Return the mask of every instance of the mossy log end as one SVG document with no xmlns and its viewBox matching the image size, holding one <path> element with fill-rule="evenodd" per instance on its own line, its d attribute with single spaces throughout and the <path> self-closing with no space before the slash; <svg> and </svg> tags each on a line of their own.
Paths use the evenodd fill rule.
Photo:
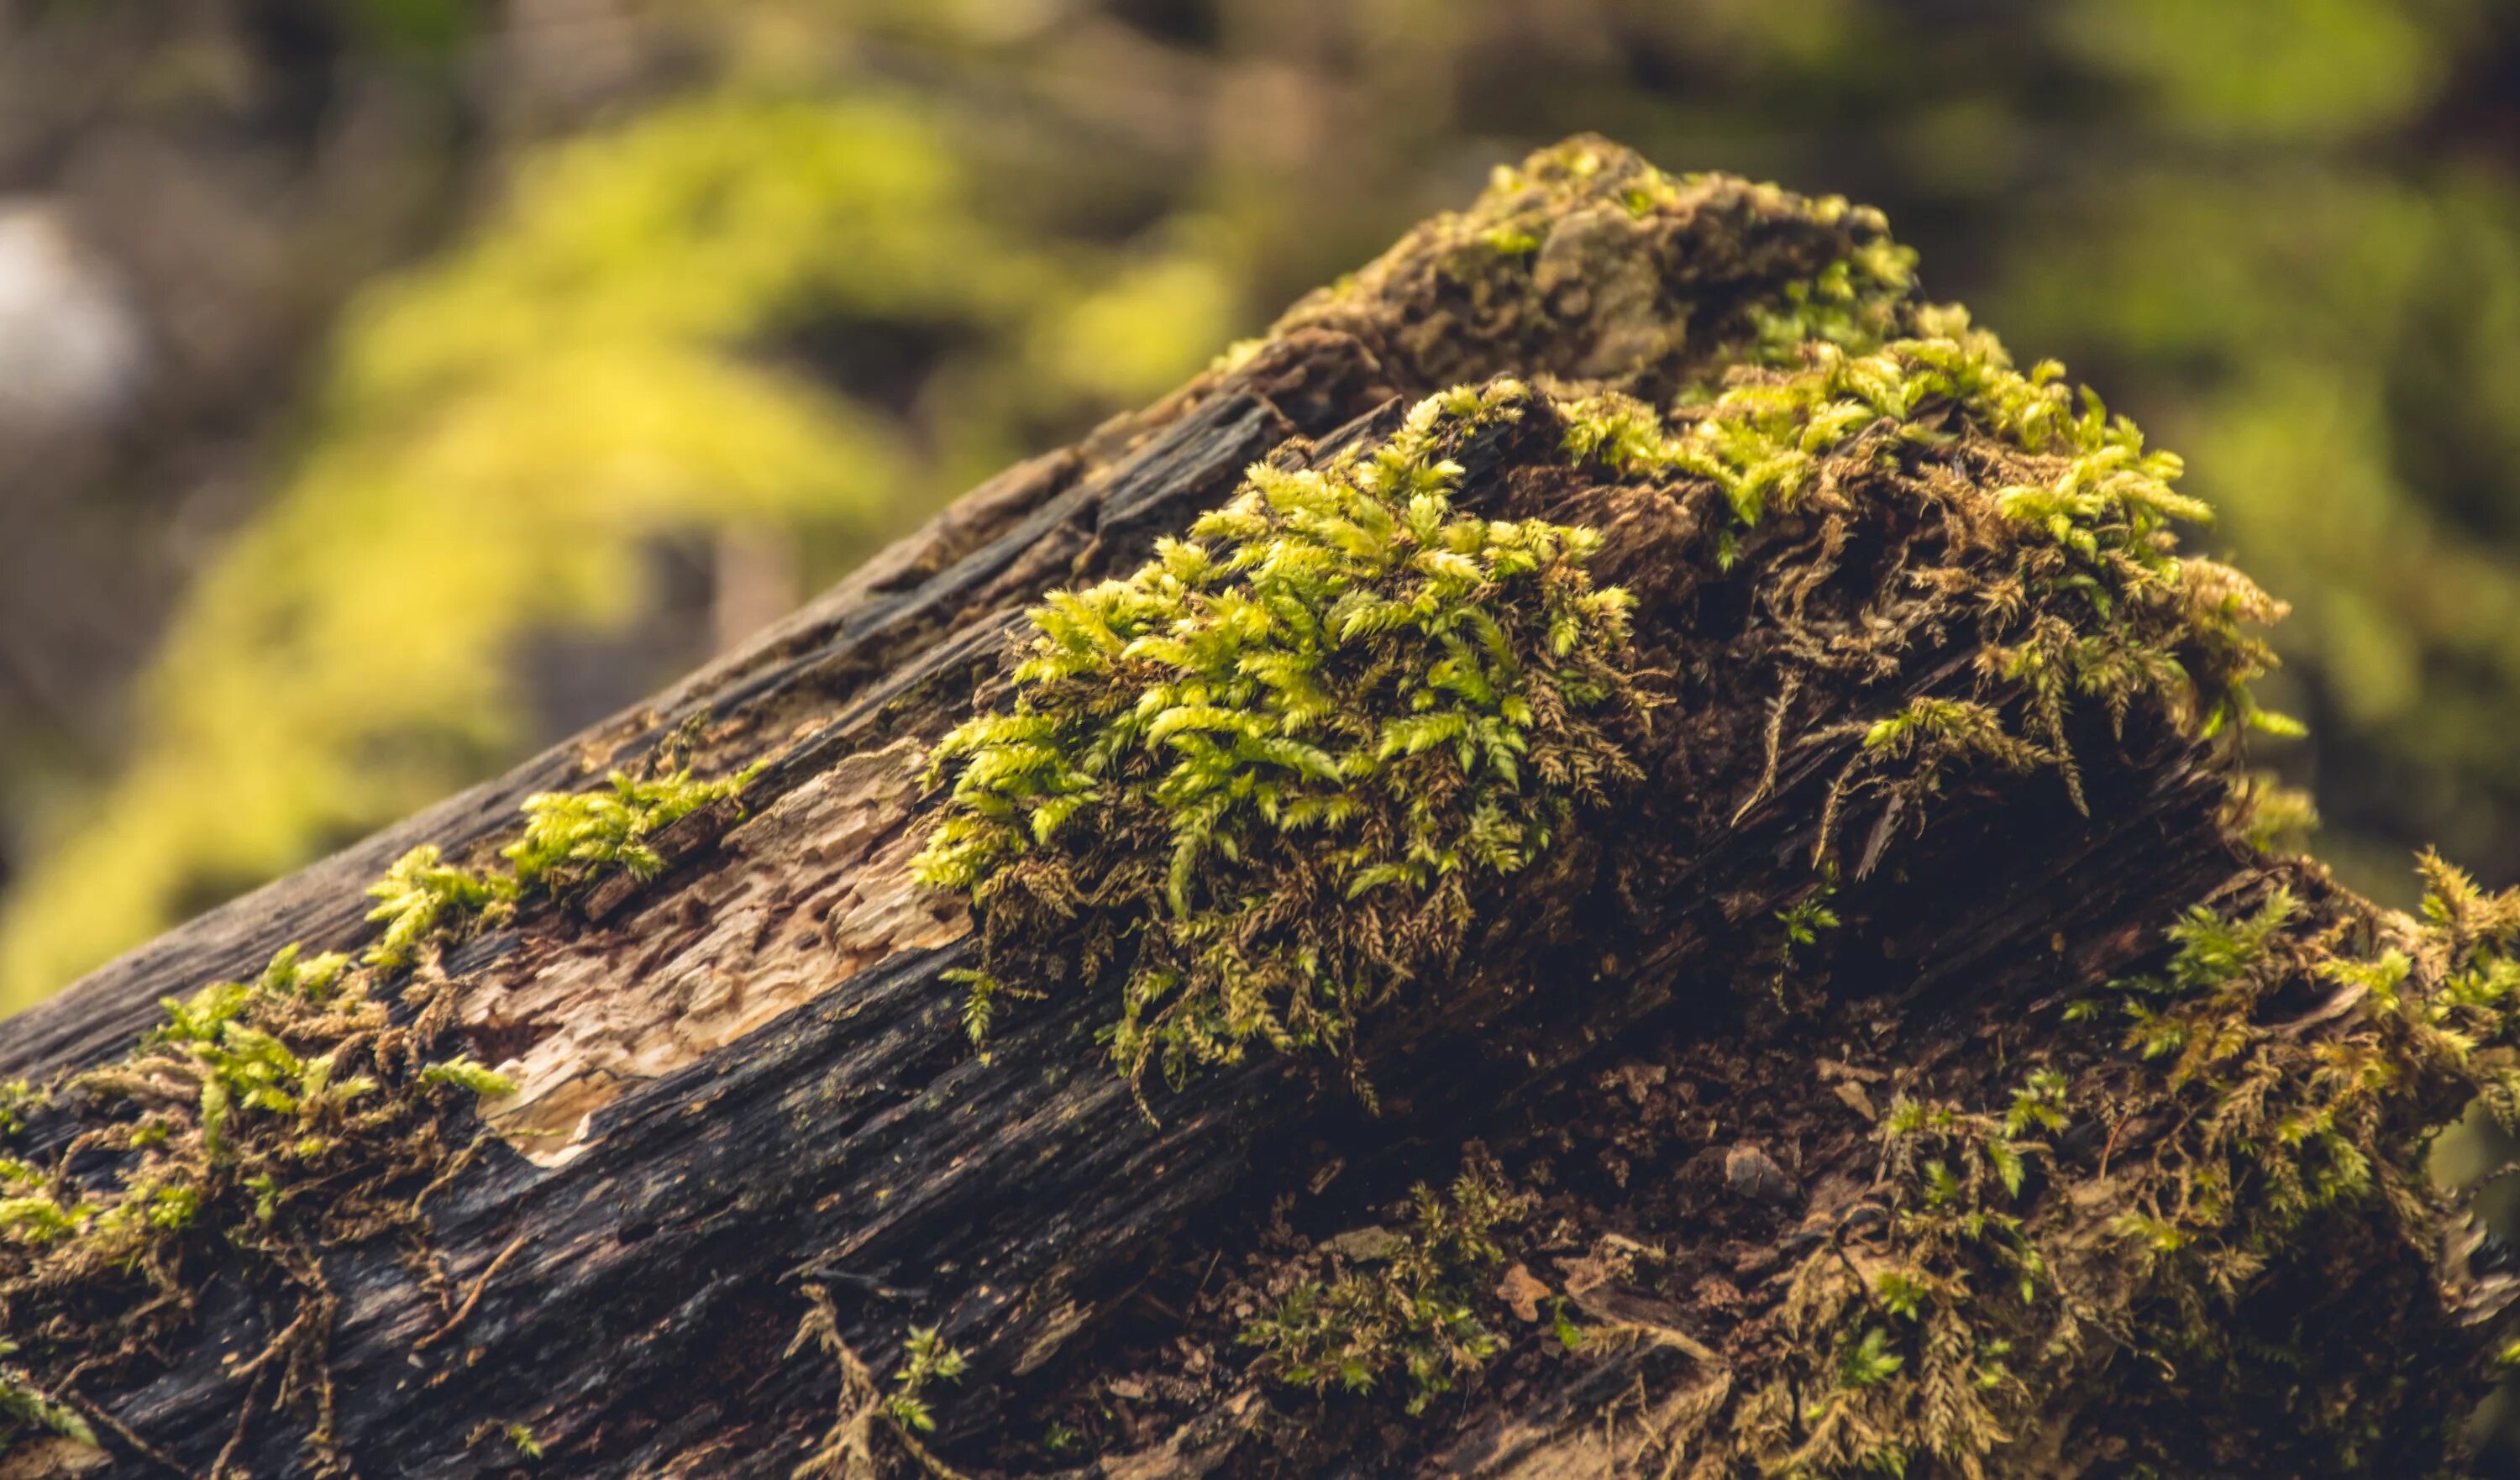
<svg viewBox="0 0 2520 1480">
<path fill-rule="evenodd" d="M 417 844 L 486 864 L 530 797 L 670 757 L 747 782 L 660 828 L 646 865 L 485 914 L 376 980 L 506 1084 L 480 1106 L 482 1136 L 384 1236 L 291 1243 L 280 1286 L 199 1247 L 174 1258 L 187 1312 L 141 1348 L 80 1350 L 116 1313 L 12 1297 L 9 1386 L 77 1416 L 16 1426 L 0 1474 L 1186 1475 L 2425 1474 L 2444 1471 L 2505 1304 L 2456 1208 L 2419 1176 L 2423 1133 L 2498 1083 L 2504 917 L 2444 874 L 2442 920 L 2418 927 L 2244 841 L 2253 794 L 2221 717 L 2245 718 L 2245 581 L 2173 560 L 2127 491 L 2137 464 L 2040 424 L 2044 378 L 1996 377 L 1962 320 L 1922 303 L 1877 215 L 1723 178 L 1668 178 L 1605 143 L 1549 150 L 1163 401 L 993 479 L 757 643 L 514 772 L 170 933 L 0 1028 L 0 1075 L 39 1082 L 119 1061 L 175 996 L 255 975 L 285 946 L 357 952 L 376 937 L 367 886 Z M 1061 969 L 1062 937 L 1016 938 L 1000 905 L 920 885 L 916 861 L 947 806 L 921 763 L 958 723 L 1011 705 L 1026 609 L 1050 591 L 1124 576 L 1268 467 L 1336 475 L 1404 438 L 1413 402 L 1511 377 L 1426 454 L 1462 511 L 1599 530 L 1591 573 L 1633 594 L 1634 670 L 1659 701 L 1628 742 L 1637 776 L 1536 863 L 1462 895 L 1462 941 L 1328 1054 L 1260 1048 L 1170 1086 L 1116 1074 L 1102 1043 L 1115 992 L 1071 982 L 1004 1003 L 981 1050 L 966 1032 L 970 970 Z M 1397 1305 L 1392 1204 L 1469 1166 L 1508 1210 Z M 1722 460 L 1777 426 L 1719 407 L 1726 383 L 1754 394 L 1906 397 L 1751 466 Z M 105 1186 L 118 1170 L 76 1088 L 23 1114 L 12 1154 L 69 1182 Z M 1320 1297 L 1398 1323 L 1306 1381 L 1287 1301 Z M 1850 356 L 1880 350 L 1879 374 L 1980 376 L 1964 392 L 1848 388 Z M 2024 508 L 2097 458 L 2114 514 Z M 321 1289 L 321 1342 L 289 1334 Z"/>
</svg>

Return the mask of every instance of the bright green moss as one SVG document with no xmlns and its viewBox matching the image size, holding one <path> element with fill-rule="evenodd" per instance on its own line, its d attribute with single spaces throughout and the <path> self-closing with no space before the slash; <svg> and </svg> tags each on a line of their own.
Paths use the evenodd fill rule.
<svg viewBox="0 0 2520 1480">
<path fill-rule="evenodd" d="M 1780 376 L 1740 378 L 1676 432 L 1657 433 L 1658 417 L 1624 397 L 1604 397 L 1572 420 L 1568 449 L 1629 471 L 1679 471 L 1710 478 L 1724 489 L 1741 525 L 1755 526 L 1769 511 L 1798 508 L 1826 454 L 1880 426 L 1897 438 L 1928 447 L 1950 446 L 1956 431 L 1930 413 L 1955 409 L 1983 430 L 2025 453 L 2068 459 L 2046 486 L 2013 485 L 1997 491 L 2006 516 L 2041 525 L 2059 542 L 2092 559 L 2109 551 L 2156 565 L 2166 559 L 2152 538 L 2175 521 L 2208 522 L 2211 510 L 2170 487 L 2184 469 L 2176 454 L 2145 451 L 2141 431 L 2123 418 L 2112 420 L 2094 393 L 2066 385 L 2061 365 L 2045 360 L 2022 374 L 1993 335 L 1971 327 L 1964 311 L 1946 307 L 1919 314 L 1924 336 L 1882 341 L 1855 333 L 1853 345 L 1824 341 L 1795 347 L 1799 364 Z"/>
<path fill-rule="evenodd" d="M 1039 956 L 1075 960 L 1087 980 L 1113 964 L 1123 977 L 1110 1052 L 1133 1081 L 1157 1063 L 1175 1080 L 1194 1066 L 1238 1060 L 1248 1046 L 1351 1048 L 1358 1019 L 1411 982 L 1432 985 L 1454 969 L 1482 888 L 1532 866 L 1633 771 L 1618 736 L 1641 718 L 1643 702 L 1621 666 L 1629 599 L 1594 587 L 1583 569 L 1597 536 L 1542 522 L 1490 520 L 1455 512 L 1446 440 L 1524 413 L 1528 392 L 1504 382 L 1427 399 L 1386 445 L 1314 471 L 1256 466 L 1243 489 L 1131 578 L 1054 596 L 1030 615 L 1038 635 L 1018 670 L 1012 711 L 971 719 L 936 746 L 930 777 L 954 783 L 948 809 L 918 868 L 925 883 L 969 894 L 982 921 L 988 980 L 975 984 L 981 1027 L 996 979 L 1031 990 L 1049 986 Z"/>
<path fill-rule="evenodd" d="M 960 1382 L 968 1368 L 967 1354 L 943 1342 L 937 1327 L 913 1327 L 905 1343 L 902 1363 L 893 1374 L 894 1390 L 885 1398 L 885 1408 L 892 1420 L 905 1430 L 930 1434 L 936 1427 L 935 1418 L 923 1395 L 931 1381 Z"/>
<path fill-rule="evenodd" d="M 1917 253 L 1882 234 L 1866 243 L 1852 255 L 1831 264 L 1814 278 L 1785 284 L 1777 301 L 1754 304 L 1750 317 L 1756 336 L 1755 360 L 1772 365 L 1791 364 L 1807 342 L 1825 342 L 1855 353 L 1864 353 L 1899 336 L 1912 311 Z"/>
<path fill-rule="evenodd" d="M 1666 418 L 1626 396 L 1596 396 L 1570 413 L 1566 450 L 1631 475 L 1706 480 L 1722 491 L 1732 516 L 1718 557 L 1729 565 L 1749 536 L 1776 516 L 1845 508 L 1843 485 L 1903 458 L 1953 459 L 1988 484 L 1949 499 L 1966 534 L 1998 555 L 1966 579 L 1948 620 L 1974 625 L 1980 642 L 1973 696 L 1924 696 L 1858 729 L 1864 741 L 1827 812 L 1831 823 L 1852 791 L 1887 784 L 1922 795 L 1957 762 L 1985 761 L 2015 772 L 2053 767 L 2080 802 L 2080 779 L 2065 730 L 2076 700 L 2096 701 L 2119 730 L 2138 704 L 2158 710 L 2194 738 L 2211 740 L 2233 726 L 2296 735 L 2300 727 L 2258 706 L 2250 686 L 2274 660 L 2254 629 L 2286 609 L 2230 567 L 2177 553 L 2176 525 L 2210 520 L 2211 510 L 2173 487 L 2184 468 L 2177 454 L 2147 449 L 2139 429 L 2068 382 L 2052 360 L 2021 373 L 1993 335 L 1971 327 L 1963 310 L 1946 307 L 1915 312 L 1922 334 L 1865 350 L 1825 341 L 1806 345 L 1793 369 L 1741 375 L 1708 405 Z M 1881 768 L 1896 762 L 1901 779 L 1886 783 Z"/>
<path fill-rule="evenodd" d="M 418 845 L 397 859 L 368 893 L 380 902 L 367 917 L 386 928 L 365 957 L 368 964 L 386 967 L 410 964 L 417 945 L 456 921 L 505 908 L 534 893 L 560 898 L 582 888 L 605 871 L 618 869 L 641 880 L 652 876 L 665 862 L 648 841 L 660 830 L 706 805 L 738 794 L 754 772 L 702 782 L 684 769 L 661 777 L 636 778 L 616 770 L 608 779 L 609 791 L 535 793 L 521 805 L 528 821 L 521 836 L 500 852 L 506 869 L 477 872 L 446 864 L 436 843 Z"/>
<path fill-rule="evenodd" d="M 536 793 L 522 804 L 528 820 L 522 837 L 503 850 L 518 891 L 538 889 L 558 896 L 581 886 L 602 871 L 618 869 L 641 880 L 655 876 L 665 862 L 647 841 L 661 830 L 708 804 L 737 795 L 757 771 L 758 767 L 714 781 L 697 781 L 687 768 L 661 777 L 636 778 L 616 770 L 608 779 L 609 791 Z"/>
<path fill-rule="evenodd" d="M 369 964 L 384 967 L 410 964 L 420 943 L 433 936 L 442 924 L 489 907 L 504 897 L 494 880 L 442 862 L 440 847 L 432 843 L 418 845 L 395 860 L 383 877 L 368 889 L 369 896 L 381 901 L 366 918 L 386 927 L 365 956 Z"/>
</svg>

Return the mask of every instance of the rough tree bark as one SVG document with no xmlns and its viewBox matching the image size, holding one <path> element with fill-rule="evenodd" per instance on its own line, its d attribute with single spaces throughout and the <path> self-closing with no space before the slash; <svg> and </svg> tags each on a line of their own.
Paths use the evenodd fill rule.
<svg viewBox="0 0 2520 1480">
<path fill-rule="evenodd" d="M 1881 1127 L 1899 1097 L 2008 1093 L 2034 1064 L 2112 1075 L 2058 1008 L 2160 964 L 2181 911 L 2255 909 L 2280 886 L 2329 932 L 2397 930 L 2300 862 L 2272 861 L 2236 840 L 2233 756 L 2175 714 L 2138 702 L 2117 728 L 2090 701 L 2069 722 L 2079 793 L 2053 765 L 1960 764 L 1933 789 L 1856 789 L 1879 722 L 1916 699 L 1978 694 L 1985 640 L 1970 626 L 1924 625 L 1858 654 L 1926 530 L 1806 516 L 1757 524 L 1713 561 L 1707 497 L 1661 496 L 1644 473 L 1565 463 L 1552 412 L 1462 444 L 1464 505 L 1604 527 L 1598 571 L 1640 592 L 1639 641 L 1678 701 L 1658 718 L 1642 794 L 1595 824 L 1544 908 L 1491 910 L 1464 991 L 1416 993 L 1364 1033 L 1378 1110 L 1302 1056 L 1260 1054 L 1139 1104 L 1094 1044 L 1108 1009 L 1083 990 L 1015 1005 L 977 1054 L 948 973 L 976 964 L 965 904 L 910 878 L 936 809 L 918 762 L 954 723 L 1005 700 L 1006 654 L 1044 591 L 1126 573 L 1266 458 L 1312 467 L 1389 436 L 1407 403 L 1445 386 L 1513 375 L 1563 396 L 1616 389 L 1657 406 L 1704 406 L 1730 366 L 1791 363 L 1799 339 L 1912 332 L 1917 311 L 1877 216 L 1720 178 L 1670 181 L 1601 143 L 1576 141 L 1501 181 L 1473 213 L 1435 220 L 1163 402 L 994 478 L 777 630 L 643 705 L 475 789 L 170 933 L 0 1028 L 0 1075 L 41 1079 L 115 1060 L 160 1017 L 159 999 L 254 973 L 284 945 L 355 950 L 373 935 L 365 887 L 417 843 L 482 860 L 515 831 L 519 803 L 691 740 L 704 772 L 762 763 L 746 786 L 660 832 L 661 875 L 616 877 L 453 939 L 432 964 L 459 1041 L 516 1086 L 484 1105 L 481 1149 L 427 1204 L 427 1234 L 320 1249 L 331 1293 L 329 1445 L 310 1447 L 304 1410 L 252 1413 L 250 1361 L 285 1313 L 212 1272 L 185 1333 L 99 1381 L 60 1360 L 32 1374 L 86 1413 L 100 1447 L 23 1434 L 0 1473 L 785 1475 L 813 1460 L 845 1473 L 853 1415 L 878 1468 L 1090 1474 L 1681 1474 L 1854 1466 L 1814 1439 L 1869 1319 L 1846 1316 L 1840 1341 L 1808 1310 L 1816 1250 L 1874 1277 L 1866 1232 L 1904 1217 Z M 2317 1214 L 2299 1258 L 2270 1237 L 2215 1316 L 2251 1339 L 2220 1359 L 2143 1333 L 2186 1286 L 2093 1251 L 2118 1166 L 2182 1133 L 2131 1095 L 2076 1106 L 2026 1193 L 2110 1313 L 1990 1444 L 1893 1431 L 1912 1474 L 2301 1473 L 2343 1464 L 2265 1392 L 2287 1384 L 2365 1430 L 2367 1473 L 2427 1472 L 2498 1307 L 2456 1251 L 2427 1264 L 2359 1214 Z M 1234 1338 L 1294 1277 L 1356 1268 L 1413 1182 L 1450 1180 L 1469 1143 L 1537 1207 L 1464 1290 L 1507 1350 L 1411 1417 L 1394 1388 L 1316 1399 Z M 922 1391 L 936 1429 L 902 1433 L 863 1405 L 929 1326 L 969 1368 Z M 1816 594 L 1808 688 L 1756 574 L 1809 561 L 1819 541 L 1851 595 Z M 1779 919 L 1823 897 L 1838 925 L 1798 953 Z M 2347 1009 L 2314 995 L 2277 1028 L 2314 1040 Z M 34 1113 L 19 1154 L 57 1155 L 74 1127 Z M 1972 485 L 1994 475 L 1957 452 L 1914 475 Z M 1849 260 L 1879 267 L 1851 293 L 1808 291 Z M 1552 1314 L 1594 1338 L 1559 1350 Z"/>
</svg>

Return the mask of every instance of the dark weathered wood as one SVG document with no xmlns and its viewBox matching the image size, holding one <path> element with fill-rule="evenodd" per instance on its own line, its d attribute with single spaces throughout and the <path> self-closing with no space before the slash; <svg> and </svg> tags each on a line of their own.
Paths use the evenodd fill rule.
<svg viewBox="0 0 2520 1480">
<path fill-rule="evenodd" d="M 550 1172 L 504 1152 L 434 1210 L 459 1288 L 518 1242 L 460 1328 L 423 1348 L 445 1321 L 381 1247 L 335 1257 L 327 1274 L 346 1305 L 333 1353 L 346 1449 L 434 1476 L 496 1471 L 503 1456 L 467 1438 L 481 1423 L 526 1422 L 551 1451 L 545 1473 L 784 1474 L 830 1417 L 833 1373 L 809 1356 L 781 1359 L 806 1281 L 822 1281 L 839 1302 L 847 1337 L 882 1370 L 909 1323 L 936 1323 L 975 1355 L 974 1401 L 992 1378 L 1051 1361 L 1136 1280 L 1151 1252 L 1237 1188 L 1265 1143 L 1295 1136 L 1319 1103 L 1274 1060 L 1203 1082 L 1150 1125 L 1091 1047 L 1098 1007 L 1083 993 L 1017 1015 L 984 1063 L 961 1037 L 957 990 L 938 976 L 968 958 L 955 946 L 886 961 L 771 1027 L 639 1089 L 601 1112 L 586 1154 Z M 1982 802 L 1938 825 L 1912 872 L 2003 880 L 2013 899 L 2080 899 L 2078 910 L 1998 907 L 1952 930 L 1930 923 L 1931 885 L 1900 890 L 1933 939 L 1918 960 L 1888 964 L 1919 992 L 2035 990 L 2065 936 L 2081 975 L 2115 970 L 2170 907 L 2209 892 L 2222 854 L 2208 842 L 2214 791 L 2173 752 L 2155 768 L 2095 779 L 2094 813 L 2111 820 L 2053 847 L 2064 808 Z M 1654 902 L 1666 950 L 1612 983 L 1548 982 L 1517 1000 L 1458 1004 L 1453 1020 L 1416 1021 L 1377 1062 L 1382 1094 L 1407 1107 L 1392 1136 L 1474 1128 L 1514 1093 L 1614 1052 L 1625 1030 L 1671 1012 L 1675 992 L 1725 965 L 1726 915 L 1773 907 L 1732 897 L 1746 879 L 1796 880 L 1765 861 L 1806 850 L 1828 759 L 1815 755 Z M 223 1441 L 238 1388 L 219 1379 L 214 1348 L 170 1372 L 120 1410 L 120 1417 L 188 1464 L 204 1466 Z M 1464 1454 L 1468 1473 L 1504 1473 L 1507 1458 L 1544 1451 L 1556 1430 L 1542 1412 L 1498 1455 Z M 254 1473 L 292 1473 L 298 1440 L 286 1425 L 269 1425 L 247 1457 Z M 449 968 L 470 974 L 515 944 L 497 935 L 469 946 Z M 948 1438 L 987 1427 L 985 1400 L 948 1409 Z M 1461 1072 L 1471 1061 L 1511 1067 L 1513 1081 Z M 2164 855 L 2192 861 L 2175 871 L 2133 867 Z M 246 1346 L 253 1324 L 240 1321 L 224 1350 Z"/>
<path fill-rule="evenodd" d="M 797 1280 L 822 1280 L 838 1296 L 851 1337 L 880 1368 L 909 1323 L 938 1321 L 976 1356 L 981 1380 L 1044 1360 L 1133 1280 L 1148 1251 L 1233 1188 L 1256 1141 L 1291 1133 L 1307 1099 L 1269 1063 L 1205 1082 L 1150 1126 L 1090 1049 L 1096 1009 L 1080 995 L 1017 1018 L 987 1064 L 969 1054 L 942 970 L 966 961 L 952 948 L 885 964 L 765 1032 L 638 1091 L 605 1111 L 589 1153 L 552 1173 L 506 1155 L 435 1211 L 461 1287 L 521 1238 L 472 1315 L 447 1340 L 414 1352 L 444 1321 L 381 1248 L 336 1257 L 327 1273 L 347 1304 L 333 1355 L 347 1449 L 396 1459 L 411 1473 L 460 1475 L 498 1469 L 503 1457 L 466 1439 L 479 1422 L 527 1422 L 552 1451 L 554 1473 L 782 1474 L 830 1416 L 832 1374 L 809 1358 L 779 1359 L 798 1310 Z M 2138 873 L 2124 864 L 2197 822 L 2196 787 L 2174 767 L 2151 799 L 2046 873 L 2019 875 L 2024 895 L 2060 884 L 2090 902 L 2076 919 L 2013 911 L 1959 941 L 1968 956 L 2045 964 L 2049 934 L 2064 931 L 2098 973 L 2146 948 L 2130 937 L 2215 883 L 2209 871 Z M 1514 1038 L 1533 1081 L 1608 1051 L 1623 1029 L 1668 1008 L 1672 985 L 1711 963 L 1681 952 L 1597 1001 L 1482 1027 Z M 204 1352 L 138 1396 L 119 1415 L 187 1463 L 207 1465 L 237 1396 Z M 1387 1059 L 1382 1088 L 1428 1126 L 1462 1127 L 1483 1113 L 1439 1036 L 1418 1038 L 1418 1052 Z M 1797 841 L 1800 829 L 1745 828 L 1735 851 L 1708 857 L 1706 879 L 1736 879 L 1726 867 Z M 1993 864 L 2032 863 L 2044 854 L 1956 822 L 1946 834 Z M 249 1458 L 254 1472 L 291 1473 L 297 1438 L 275 1424 Z M 1695 880 L 1675 880 L 1674 915 L 1718 908 Z M 986 1408 L 957 1404 L 948 1420 L 967 1433 L 988 1422 Z M 2001 990 L 2005 972 L 1973 973 L 1982 989 Z"/>
<path fill-rule="evenodd" d="M 541 913 L 468 942 L 444 963 L 477 1041 L 536 1045 L 554 1064 L 544 1119 L 515 1122 L 431 1207 L 434 1245 L 467 1302 L 454 1320 L 409 1277 L 404 1250 L 375 1245 L 328 1255 L 324 1275 L 342 1302 L 330 1353 L 340 1446 L 364 1474 L 457 1476 L 503 1472 L 516 1457 L 483 1430 L 523 1423 L 548 1452 L 535 1475 L 787 1475 L 831 1420 L 839 1375 L 815 1352 L 787 1353 L 811 1286 L 831 1293 L 848 1345 L 887 1371 L 909 1326 L 934 1324 L 973 1356 L 972 1375 L 940 1412 L 947 1448 L 984 1438 L 1011 1380 L 1072 1361 L 1170 1245 L 1227 1241 L 1216 1220 L 1290 1168 L 1284 1149 L 1355 1110 L 1302 1065 L 1263 1056 L 1142 1111 L 1094 1048 L 1101 1005 L 1081 991 L 1012 1013 L 985 1058 L 970 1051 L 945 972 L 969 962 L 953 919 L 898 930 L 898 854 L 922 818 L 887 745 L 935 738 L 996 675 L 1013 614 L 1046 588 L 1124 570 L 1291 436 L 1335 444 L 1388 425 L 1394 398 L 1428 390 L 1392 345 L 1336 323 L 1297 324 L 1245 362 L 1068 450 L 1011 469 L 778 630 L 629 714 L 133 953 L 0 1031 L 0 1076 L 44 1073 L 119 1054 L 169 993 L 250 972 L 284 943 L 345 947 L 364 938 L 364 885 L 413 843 L 477 849 L 510 830 L 519 799 L 634 756 L 702 710 L 723 752 L 772 757 L 745 796 L 749 817 L 698 813 L 672 835 L 673 873 L 646 889 L 608 885 L 570 914 Z M 2221 839 L 2222 784 L 2172 740 L 2095 750 L 2086 816 L 2047 778 L 1960 787 L 1894 870 L 1848 884 L 1873 918 L 1912 922 L 1875 935 L 1872 991 L 1904 998 L 1926 1022 L 1987 998 L 2019 1002 L 2113 972 L 2146 949 L 2168 912 L 2250 874 Z M 1702 989 L 1772 944 L 1749 928 L 1803 890 L 1824 794 L 1856 740 L 1846 734 L 1790 752 L 1767 796 L 1626 900 L 1597 941 L 1545 959 L 1549 974 L 1426 1004 L 1376 1027 L 1368 1051 L 1387 1113 L 1353 1153 L 1360 1163 L 1481 1132 L 1532 1096 L 1612 1059 L 1636 1033 L 1685 1031 L 1703 1014 Z M 104 1406 L 187 1473 L 206 1473 L 230 1437 L 243 1387 L 221 1364 L 265 1337 L 263 1314 L 214 1288 L 199 1339 L 148 1384 Z M 1464 1433 L 1444 1461 L 1455 1474 L 1578 1473 L 1594 1392 L 1615 1390 L 1630 1368 L 1610 1363 Z M 606 1059 L 615 1009 L 660 1042 L 685 1029 L 683 998 L 642 998 L 697 955 L 761 1000 L 765 1020 L 656 1057 Z M 250 1425 L 232 1473 L 308 1473 L 300 1428 L 283 1420 Z M 1232 1437 L 1205 1430 L 1102 1473 L 1202 1474 Z M 1918 654 L 1904 693 L 1947 692 L 1965 658 Z M 1453 354 L 1446 372 L 1520 368 Z M 881 920 L 857 935 L 837 900 Z M 1474 448 L 1467 498 L 1486 497 Z M 1767 270 L 1810 270 L 1789 252 Z"/>
</svg>

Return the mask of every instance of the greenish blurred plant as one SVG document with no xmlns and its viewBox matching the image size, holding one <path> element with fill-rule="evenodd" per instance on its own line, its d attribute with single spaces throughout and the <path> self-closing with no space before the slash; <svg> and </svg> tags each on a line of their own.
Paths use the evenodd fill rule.
<svg viewBox="0 0 2520 1480">
<path fill-rule="evenodd" d="M 537 633 L 621 626 L 642 608 L 646 554 L 666 535 L 766 526 L 848 549 L 1024 447 L 1028 426 L 1152 394 L 1228 338 L 1228 292 L 1189 259 L 1061 247 L 983 209 L 953 135 L 912 101 L 725 96 L 690 100 L 523 160 L 507 205 L 466 246 L 364 295 L 348 313 L 302 456 L 268 509 L 205 570 L 144 687 L 134 753 L 0 911 L 0 1002 L 20 1006 L 189 911 L 455 788 L 529 740 L 513 660 Z M 775 346 L 811 327 L 901 324 L 962 350 L 953 390 L 910 424 L 796 372 Z M 1036 375 L 1038 362 L 1093 373 Z"/>
</svg>

